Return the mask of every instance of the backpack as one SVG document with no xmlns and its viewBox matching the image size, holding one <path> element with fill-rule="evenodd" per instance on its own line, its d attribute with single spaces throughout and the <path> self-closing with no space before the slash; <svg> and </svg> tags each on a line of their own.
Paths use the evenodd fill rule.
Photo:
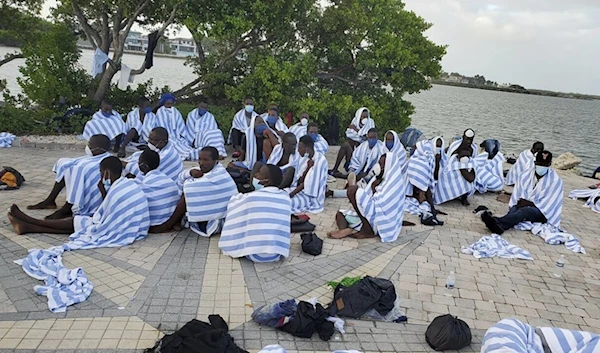
<svg viewBox="0 0 600 353">
<path fill-rule="evenodd" d="M 250 182 L 250 173 L 244 173 L 238 169 L 234 168 L 227 167 L 226 169 L 229 174 L 235 183 L 239 192 L 242 193 L 248 193 L 254 190 Z"/>
<path fill-rule="evenodd" d="M 0 172 L 0 190 L 12 190 L 19 189 L 21 185 L 25 182 L 25 179 L 18 171 L 11 167 L 3 166 L 3 168 Z"/>
<path fill-rule="evenodd" d="M 472 337 L 471 331 L 467 323 L 449 314 L 436 317 L 427 328 L 426 333 L 426 340 L 430 347 L 436 351 L 459 350 L 469 345 L 470 345 Z"/>
<path fill-rule="evenodd" d="M 302 233 L 301 236 L 302 241 L 301 248 L 302 246 L 302 251 L 308 254 L 315 256 L 320 255 L 322 251 L 323 244 L 323 240 L 318 237 L 315 233 Z"/>
</svg>

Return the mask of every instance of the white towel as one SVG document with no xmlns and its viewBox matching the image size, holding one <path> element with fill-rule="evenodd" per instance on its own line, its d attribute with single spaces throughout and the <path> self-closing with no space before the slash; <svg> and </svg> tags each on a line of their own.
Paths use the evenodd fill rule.
<svg viewBox="0 0 600 353">
<path fill-rule="evenodd" d="M 271 262 L 279 260 L 281 256 L 288 257 L 290 246 L 290 232 L 291 202 L 289 196 L 286 192 L 275 187 L 268 187 L 246 194 L 239 194 L 231 198 L 227 208 L 227 214 L 219 242 L 219 247 L 224 254 L 236 258 L 246 256 L 254 262 Z"/>
<path fill-rule="evenodd" d="M 231 127 L 227 141 L 228 144 L 231 144 L 231 132 L 234 128 L 235 129 L 243 133 L 245 133 L 249 126 L 248 120 L 246 117 L 245 113 L 245 109 L 241 109 L 241 110 L 237 112 L 234 116 L 232 123 L 232 127 Z M 253 118 L 259 115 L 258 114 L 254 112 L 252 112 L 252 118 Z"/>
<path fill-rule="evenodd" d="M 282 144 L 278 144 L 273 148 L 272 152 L 267 161 L 267 164 L 279 165 L 284 153 Z M 296 150 L 294 153 L 289 156 L 288 163 L 279 167 L 282 171 L 292 166 L 296 166 L 296 163 L 299 159 L 299 154 Z"/>
<path fill-rule="evenodd" d="M 289 132 L 291 132 L 296 136 L 297 140 L 306 135 L 307 135 L 307 131 L 308 123 L 307 125 L 303 125 L 300 123 L 298 123 L 293 125 L 289 128 Z"/>
<path fill-rule="evenodd" d="M 326 159 L 322 154 L 315 152 L 313 159 L 314 165 L 308 172 L 304 180 L 304 189 L 291 198 L 291 213 L 298 214 L 307 212 L 314 213 L 320 213 L 324 211 L 325 194 L 327 182 L 328 163 Z M 302 157 L 296 162 L 294 180 L 291 187 L 284 189 L 289 193 L 296 189 L 299 180 L 306 170 L 309 159 Z"/>
<path fill-rule="evenodd" d="M 535 170 L 522 174 L 516 184 L 509 203 L 509 207 L 516 205 L 520 199 L 528 200 L 534 203 L 536 207 L 540 210 L 547 219 L 547 223 L 557 228 L 560 228 L 561 215 L 563 202 L 563 184 L 559 175 L 551 168 L 550 168 L 545 176 L 538 180 L 535 175 Z"/>
<path fill-rule="evenodd" d="M 385 133 L 383 141 L 384 145 L 384 152 L 392 152 L 397 157 L 399 161 L 399 165 L 406 171 L 407 165 L 408 160 L 405 146 L 402 144 L 398 135 L 395 131 L 390 130 Z M 386 137 L 388 133 L 392 134 L 394 138 L 394 143 L 391 149 L 388 149 L 386 144 Z"/>
<path fill-rule="evenodd" d="M 180 189 L 177 183 L 159 170 L 153 170 L 144 175 L 140 175 L 134 180 L 138 182 L 147 198 L 150 221 L 150 226 L 160 225 L 167 221 L 172 215 L 180 199 Z"/>
<path fill-rule="evenodd" d="M 596 213 L 600 213 L 600 199 L 595 200 L 600 197 L 600 189 L 585 189 L 583 190 L 574 190 L 569 193 L 569 198 L 575 199 L 588 198 L 584 206 L 589 208 Z"/>
<path fill-rule="evenodd" d="M 426 191 L 430 189 L 432 193 L 435 192 L 435 180 L 434 176 L 435 168 L 435 159 L 434 144 L 431 139 L 417 142 L 415 147 L 415 151 L 408 161 L 407 166 L 407 174 L 409 186 L 407 189 L 407 195 L 412 195 L 413 191 L 411 186 L 417 187 L 419 190 Z"/>
<path fill-rule="evenodd" d="M 114 140 L 119 135 L 127 133 L 127 127 L 120 114 L 113 110 L 111 117 L 105 117 L 100 110 L 91 117 L 93 118 L 84 125 L 83 135 L 85 140 L 89 140 L 93 135 L 97 135 L 99 134 L 107 136 L 110 140 Z"/>
<path fill-rule="evenodd" d="M 274 126 L 275 127 L 272 127 L 267 124 L 268 125 L 270 129 L 274 130 L 275 129 L 284 133 L 290 132 L 289 131 L 289 129 L 283 121 L 281 117 L 278 117 Z M 264 113 L 259 116 L 263 119 L 263 120 L 266 124 L 267 123 L 268 113 Z"/>
<path fill-rule="evenodd" d="M 474 243 L 466 247 L 464 245 L 461 249 L 462 253 L 473 255 L 476 259 L 485 258 L 497 257 L 513 259 L 533 260 L 531 254 L 526 250 L 520 248 L 515 245 L 511 244 L 499 235 L 495 234 L 488 236 L 484 236 Z"/>
<path fill-rule="evenodd" d="M 163 149 L 159 151 L 160 163 L 158 169 L 174 181 L 179 183 L 179 176 L 183 169 L 183 163 L 178 153 L 173 146 L 170 140 Z M 127 164 L 123 172 L 124 176 L 130 173 L 136 176 L 140 176 L 141 172 L 139 169 L 139 158 L 143 151 L 140 151 L 133 154 L 126 160 Z"/>
<path fill-rule="evenodd" d="M 129 83 L 133 83 L 133 75 L 131 75 L 131 73 L 132 69 L 126 65 L 125 64 L 121 64 L 120 76 L 118 84 L 118 88 L 121 90 L 127 90 L 128 85 Z"/>
<path fill-rule="evenodd" d="M 0 135 L 0 148 L 8 148 L 12 146 L 12 143 L 16 136 L 7 132 L 1 132 Z"/>
<path fill-rule="evenodd" d="M 375 127 L 375 121 L 370 117 L 370 113 L 366 107 L 360 107 L 355 113 L 355 115 L 351 122 L 355 127 L 359 129 L 358 132 L 350 128 L 346 129 L 346 134 L 347 138 L 360 143 L 366 139 L 367 134 L 370 129 Z M 368 111 L 368 115 L 366 123 L 363 126 L 361 117 L 364 110 Z"/>
<path fill-rule="evenodd" d="M 109 58 L 107 54 L 103 52 L 100 48 L 96 48 L 95 52 L 94 53 L 92 65 L 92 77 L 96 78 L 95 77 L 100 74 L 104 71 L 104 64 L 108 63 Z"/>
<path fill-rule="evenodd" d="M 518 230 L 530 231 L 535 235 L 540 236 L 548 244 L 553 245 L 564 244 L 571 251 L 585 254 L 585 250 L 581 245 L 578 239 L 574 235 L 566 233 L 561 229 L 546 223 L 540 223 L 522 222 L 513 227 Z"/>
<path fill-rule="evenodd" d="M 533 154 L 530 149 L 525 151 L 521 152 L 515 164 L 510 168 L 505 181 L 506 185 L 515 185 L 522 174 L 532 172 L 535 168 L 535 159 Z"/>
</svg>

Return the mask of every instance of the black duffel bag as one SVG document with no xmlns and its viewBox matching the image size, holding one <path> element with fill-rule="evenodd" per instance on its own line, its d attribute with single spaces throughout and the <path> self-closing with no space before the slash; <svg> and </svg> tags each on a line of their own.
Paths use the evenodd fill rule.
<svg viewBox="0 0 600 353">
<path fill-rule="evenodd" d="M 472 337 L 471 331 L 467 323 L 449 314 L 436 317 L 427 328 L 426 333 L 426 340 L 430 347 L 436 351 L 459 350 L 469 345 L 470 345 Z"/>
<path fill-rule="evenodd" d="M 375 309 L 380 315 L 385 316 L 393 309 L 396 296 L 395 288 L 392 282 L 386 279 L 367 276 L 348 288 L 340 284 L 336 288 L 334 294 L 334 298 L 328 309 L 331 316 L 340 316 L 352 318 L 359 318 L 371 309 Z"/>
</svg>

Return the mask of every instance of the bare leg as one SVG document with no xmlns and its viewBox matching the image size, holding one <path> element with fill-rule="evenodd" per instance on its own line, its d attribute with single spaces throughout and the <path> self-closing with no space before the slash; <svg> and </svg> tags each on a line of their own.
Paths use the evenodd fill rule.
<svg viewBox="0 0 600 353">
<path fill-rule="evenodd" d="M 347 192 L 348 198 L 358 215 L 361 220 L 362 224 L 361 230 L 358 233 L 352 234 L 352 237 L 358 239 L 368 238 L 372 238 L 376 236 L 370 224 L 366 218 L 362 215 L 357 205 L 356 194 L 358 187 L 356 186 L 349 186 Z"/>
<path fill-rule="evenodd" d="M 295 167 L 288 167 L 283 174 L 282 184 L 281 182 L 280 188 L 286 188 L 291 186 L 294 180 L 295 171 Z"/>
<path fill-rule="evenodd" d="M 345 166 L 349 164 L 351 160 L 354 149 L 354 148 L 356 144 L 355 142 L 350 140 L 346 149 L 345 150 L 345 157 L 346 161 L 345 162 Z"/>
<path fill-rule="evenodd" d="M 263 154 L 267 160 L 268 160 L 273 150 L 274 146 L 268 138 L 265 138 L 263 141 Z"/>
<path fill-rule="evenodd" d="M 128 144 L 134 140 L 139 138 L 139 134 L 135 128 L 131 128 L 125 137 L 123 142 L 120 147 L 117 157 L 121 158 L 125 157 L 126 153 L 125 149 Z"/>
<path fill-rule="evenodd" d="M 332 231 L 327 233 L 327 237 L 335 239 L 340 239 L 348 236 L 354 232 L 354 230 L 350 228 L 348 223 L 342 213 L 338 211 L 336 214 L 335 218 L 336 220 L 336 224 L 339 229 L 339 230 Z"/>
<path fill-rule="evenodd" d="M 69 232 L 64 234 L 69 234 L 74 232 L 73 218 L 68 218 L 53 220 L 40 220 L 29 216 L 24 213 L 19 209 L 17 205 L 13 204 L 10 209 L 9 213 L 14 219 L 18 220 L 22 223 L 33 226 L 49 229 L 53 229 L 60 232 L 56 234 L 63 234 L 61 231 Z"/>
<path fill-rule="evenodd" d="M 338 229 L 344 229 L 349 227 L 349 223 L 347 222 L 345 217 L 342 213 L 338 211 L 336 214 L 335 218 Z"/>
<path fill-rule="evenodd" d="M 20 235 L 30 233 L 40 233 L 63 234 L 69 234 L 73 233 L 73 230 L 62 229 L 58 229 L 33 225 L 24 222 L 16 218 L 9 213 L 8 212 L 8 217 L 10 222 L 14 229 L 15 233 Z"/>
<path fill-rule="evenodd" d="M 344 158 L 347 158 L 347 149 L 351 149 L 350 142 L 346 141 L 341 145 L 337 155 L 335 164 L 333 169 L 331 170 L 336 171 L 338 171 L 341 163 Z M 351 157 L 351 153 L 350 151 L 350 155 Z"/>
<path fill-rule="evenodd" d="M 60 209 L 53 213 L 45 217 L 46 220 L 60 219 L 64 218 L 73 217 L 72 208 L 73 205 L 67 202 Z"/>
<path fill-rule="evenodd" d="M 38 204 L 27 206 L 27 209 L 57 209 L 56 202 L 55 202 L 57 197 L 60 192 L 65 186 L 64 178 L 59 182 L 55 182 L 51 191 L 47 198 Z"/>
<path fill-rule="evenodd" d="M 151 226 L 148 233 L 164 233 L 169 232 L 175 230 L 181 230 L 175 227 L 180 224 L 182 219 L 185 215 L 187 210 L 185 195 L 182 195 L 172 216 L 164 223 L 160 225 L 155 226 Z"/>
</svg>

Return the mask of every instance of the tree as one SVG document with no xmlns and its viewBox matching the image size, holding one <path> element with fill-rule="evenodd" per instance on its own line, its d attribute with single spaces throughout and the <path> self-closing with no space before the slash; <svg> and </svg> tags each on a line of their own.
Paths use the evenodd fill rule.
<svg viewBox="0 0 600 353">
<path fill-rule="evenodd" d="M 45 32 L 52 24 L 37 17 L 41 8 L 42 0 L 5 0 L 0 5 L 0 44 L 12 46 L 20 46 L 35 41 L 41 33 Z M 23 58 L 23 54 L 16 51 L 13 53 L 9 53 L 0 59 L 0 66 L 8 63 L 14 60 Z"/>
</svg>

